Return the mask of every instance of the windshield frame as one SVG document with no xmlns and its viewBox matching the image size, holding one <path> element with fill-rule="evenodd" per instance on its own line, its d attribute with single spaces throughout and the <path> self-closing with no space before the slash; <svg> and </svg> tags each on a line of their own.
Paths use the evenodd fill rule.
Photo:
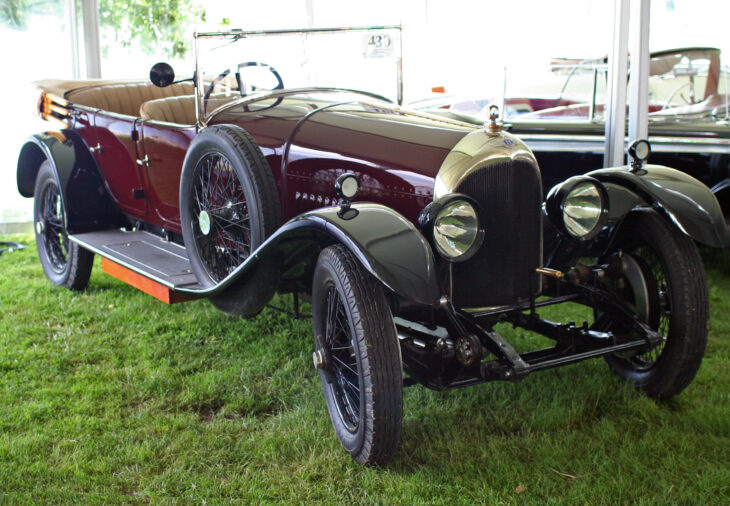
<svg viewBox="0 0 730 506">
<path fill-rule="evenodd" d="M 396 89 L 398 106 L 403 103 L 403 72 L 402 25 L 372 25 L 374 26 L 346 27 L 314 28 L 245 31 L 241 29 L 235 29 L 226 31 L 194 32 L 195 70 L 194 74 L 195 94 L 195 110 L 198 127 L 205 127 L 212 114 L 204 118 L 205 105 L 204 100 L 205 93 L 203 76 L 200 67 L 200 39 L 215 39 L 228 40 L 232 42 L 247 38 L 288 35 L 331 34 L 340 33 L 363 32 L 390 31 L 397 30 L 399 39 L 398 52 L 396 59 L 396 72 L 397 76 Z M 231 102 L 232 103 L 248 99 L 242 96 L 241 99 Z M 259 99 L 263 95 L 257 95 Z M 274 90 L 280 92 L 283 90 Z"/>
</svg>

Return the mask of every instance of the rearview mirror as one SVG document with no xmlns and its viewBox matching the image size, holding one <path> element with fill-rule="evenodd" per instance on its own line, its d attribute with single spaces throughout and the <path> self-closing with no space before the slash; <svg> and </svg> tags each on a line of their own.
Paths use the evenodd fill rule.
<svg viewBox="0 0 730 506">
<path fill-rule="evenodd" d="M 171 65 L 165 62 L 159 62 L 152 66 L 150 73 L 150 80 L 155 86 L 163 88 L 172 84 L 175 78 L 175 74 Z"/>
</svg>

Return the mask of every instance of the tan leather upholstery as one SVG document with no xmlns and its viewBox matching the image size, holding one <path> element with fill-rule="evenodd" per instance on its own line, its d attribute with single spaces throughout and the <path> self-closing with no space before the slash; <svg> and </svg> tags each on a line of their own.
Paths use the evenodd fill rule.
<svg viewBox="0 0 730 506">
<path fill-rule="evenodd" d="M 196 124 L 195 99 L 194 95 L 185 95 L 148 101 L 142 104 L 140 108 L 140 116 L 145 119 L 181 124 Z M 209 113 L 222 106 L 241 97 L 237 95 L 214 94 L 207 102 L 207 109 Z"/>
<path fill-rule="evenodd" d="M 182 83 L 174 84 L 164 88 L 160 88 L 148 82 L 139 82 L 135 83 L 121 83 L 87 87 L 71 91 L 66 94 L 66 98 L 74 103 L 130 116 L 139 116 L 142 104 L 147 101 L 184 95 L 190 95 L 195 92 L 191 83 Z"/>
<path fill-rule="evenodd" d="M 181 124 L 196 124 L 195 99 L 195 95 L 185 95 L 147 101 L 140 106 L 140 116 L 145 119 Z"/>
</svg>

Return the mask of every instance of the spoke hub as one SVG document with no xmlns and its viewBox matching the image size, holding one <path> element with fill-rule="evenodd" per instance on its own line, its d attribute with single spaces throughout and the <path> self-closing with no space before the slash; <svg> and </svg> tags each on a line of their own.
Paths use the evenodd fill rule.
<svg viewBox="0 0 730 506">
<path fill-rule="evenodd" d="M 43 221 L 42 220 L 38 220 L 35 226 L 36 232 L 38 235 L 42 235 L 44 233 L 45 229 L 45 225 Z"/>
<path fill-rule="evenodd" d="M 199 218 L 199 225 L 201 232 L 205 235 L 209 235 L 211 228 L 211 216 L 206 210 L 202 210 L 199 215 L 198 220 Z"/>
<path fill-rule="evenodd" d="M 327 355 L 323 349 L 317 349 L 313 354 L 313 362 L 316 369 L 325 370 L 327 367 Z"/>
</svg>

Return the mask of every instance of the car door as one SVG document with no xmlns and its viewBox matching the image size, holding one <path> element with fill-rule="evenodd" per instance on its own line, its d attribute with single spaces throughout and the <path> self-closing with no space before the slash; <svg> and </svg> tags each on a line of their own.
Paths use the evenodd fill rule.
<svg viewBox="0 0 730 506">
<path fill-rule="evenodd" d="M 149 222 L 164 228 L 180 232 L 179 190 L 182 168 L 186 152 L 196 133 L 196 126 L 177 126 L 169 124 L 150 121 L 141 121 L 138 125 L 140 136 L 138 147 L 145 185 L 145 194 L 150 206 Z"/>
<path fill-rule="evenodd" d="M 94 129 L 97 143 L 93 148 L 93 155 L 107 184 L 110 194 L 121 211 L 128 215 L 141 220 L 146 221 L 148 213 L 148 206 L 144 194 L 140 168 L 138 161 L 138 134 L 135 129 L 137 118 L 99 111 L 94 114 Z"/>
</svg>

